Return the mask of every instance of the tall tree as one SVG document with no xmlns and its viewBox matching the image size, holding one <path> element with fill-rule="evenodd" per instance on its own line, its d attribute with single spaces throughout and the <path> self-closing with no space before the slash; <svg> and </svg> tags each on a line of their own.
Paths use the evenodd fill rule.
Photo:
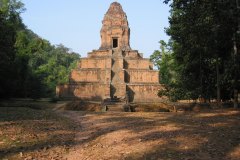
<svg viewBox="0 0 240 160">
<path fill-rule="evenodd" d="M 233 56 L 234 43 L 233 42 L 233 37 L 237 32 L 237 26 L 239 14 L 239 11 L 236 6 L 236 1 L 230 0 L 221 1 L 217 0 L 174 0 L 171 4 L 170 26 L 167 30 L 168 35 L 170 35 L 175 44 L 173 48 L 175 60 L 178 65 L 182 65 L 182 69 L 180 73 L 183 88 L 192 93 L 192 98 L 196 98 L 198 96 L 204 97 L 205 99 L 218 98 L 218 100 L 223 99 L 224 95 L 220 96 L 220 91 L 226 94 L 231 94 L 226 92 L 226 88 L 228 92 L 232 92 L 234 88 L 239 90 L 239 86 L 234 83 L 234 78 L 238 83 L 239 79 L 239 57 Z M 237 45 L 239 43 L 239 34 L 236 38 Z M 238 62 L 233 63 L 235 59 Z M 228 64 L 232 64 L 233 68 Z M 168 0 L 164 1 L 168 3 Z"/>
<path fill-rule="evenodd" d="M 41 38 L 37 35 L 31 31 L 26 29 L 18 32 L 17 40 L 15 44 L 17 51 L 16 63 L 19 67 L 17 68 L 18 74 L 18 84 L 22 87 L 18 87 L 18 96 L 23 97 L 34 97 L 32 98 L 43 97 L 54 96 L 55 92 L 55 87 L 59 84 L 68 82 L 68 76 L 72 68 L 75 67 L 76 63 L 80 56 L 76 53 L 69 51 L 71 50 L 62 45 L 56 46 L 51 45 L 47 40 Z"/>
<path fill-rule="evenodd" d="M 72 52 L 67 48 L 62 45 L 56 47 L 52 45 L 46 40 L 40 37 L 26 27 L 22 22 L 20 15 L 25 9 L 23 3 L 17 0 L 0 0 L 0 98 L 19 97 L 30 97 L 34 98 L 52 96 L 55 94 L 55 88 L 57 84 L 63 83 L 67 83 L 67 79 L 71 69 L 76 63 L 80 56 L 76 53 Z"/>
<path fill-rule="evenodd" d="M 160 42 L 160 50 L 156 50 L 150 57 L 150 60 L 155 64 L 153 65 L 157 66 L 160 71 L 160 83 L 165 86 L 165 90 L 161 90 L 158 94 L 160 96 L 166 96 L 172 101 L 176 101 L 180 99 L 184 99 L 189 97 L 187 97 L 188 94 L 179 86 L 181 86 L 181 82 L 179 79 L 179 75 L 178 73 L 181 67 L 181 65 L 176 65 L 172 48 L 174 44 L 170 41 L 168 44 L 162 40 Z"/>
<path fill-rule="evenodd" d="M 14 95 L 16 84 L 16 77 L 15 66 L 14 61 L 16 56 L 16 52 L 15 43 L 17 35 L 17 31 L 24 26 L 21 19 L 20 14 L 23 10 L 24 10 L 23 5 L 20 1 L 14 0 L 0 0 L 0 58 L 0 97 L 8 97 Z"/>
</svg>

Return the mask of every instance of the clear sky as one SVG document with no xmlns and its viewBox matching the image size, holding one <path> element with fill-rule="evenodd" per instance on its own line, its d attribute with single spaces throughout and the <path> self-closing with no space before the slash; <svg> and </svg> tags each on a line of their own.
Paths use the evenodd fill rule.
<svg viewBox="0 0 240 160">
<path fill-rule="evenodd" d="M 43 38 L 48 40 L 53 44 L 60 44 L 60 43 L 78 53 L 83 57 L 86 57 L 87 53 L 100 47 L 100 31 L 104 15 L 107 11 L 110 5 L 115 0 L 21 0 L 25 5 L 26 10 L 22 15 L 23 21 L 27 26 L 30 29 Z M 170 38 L 164 33 L 164 28 L 169 26 L 168 22 L 169 12 L 169 6 L 164 4 L 161 0 L 117 0 L 121 4 L 128 17 L 128 20 L 131 30 L 130 44 L 132 49 L 135 49 L 144 54 L 144 57 L 148 57 L 152 54 L 154 50 L 159 49 L 159 41 L 162 39 L 167 41 Z"/>
</svg>

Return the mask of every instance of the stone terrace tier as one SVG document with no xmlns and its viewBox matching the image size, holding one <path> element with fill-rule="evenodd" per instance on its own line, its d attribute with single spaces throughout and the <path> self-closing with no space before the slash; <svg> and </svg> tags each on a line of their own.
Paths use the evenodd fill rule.
<svg viewBox="0 0 240 160">
<path fill-rule="evenodd" d="M 87 58 L 81 58 L 78 67 L 71 72 L 69 80 L 69 84 L 63 85 L 58 86 L 57 91 L 59 97 L 64 98 L 77 98 L 87 100 L 94 100 L 99 101 L 104 99 L 117 97 L 120 98 L 124 98 L 127 91 L 131 101 L 138 102 L 153 102 L 161 100 L 157 97 L 158 90 L 162 88 L 159 82 L 159 72 L 154 70 L 153 69 L 153 64 L 147 59 L 142 58 L 137 51 L 128 51 L 126 55 L 122 50 L 113 49 L 103 53 L 109 53 L 103 55 L 101 51 L 94 51 L 89 54 Z"/>
</svg>

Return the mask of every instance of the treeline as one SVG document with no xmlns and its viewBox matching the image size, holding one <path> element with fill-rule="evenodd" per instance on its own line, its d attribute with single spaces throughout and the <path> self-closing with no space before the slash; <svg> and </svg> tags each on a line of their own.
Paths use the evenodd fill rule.
<svg viewBox="0 0 240 160">
<path fill-rule="evenodd" d="M 159 95 L 167 95 L 171 100 L 175 101 L 181 99 L 196 99 L 200 98 L 205 101 L 209 101 L 212 99 L 217 99 L 219 103 L 222 101 L 234 99 L 235 107 L 237 103 L 237 97 L 240 87 L 240 57 L 239 53 L 240 49 L 240 36 L 239 32 L 240 21 L 239 23 L 240 11 L 236 0 L 172 0 L 174 1 L 165 0 L 164 3 L 170 3 L 171 9 L 171 16 L 169 17 L 170 27 L 166 29 L 166 33 L 171 37 L 169 43 L 160 42 L 161 46 L 159 51 L 155 51 L 151 57 L 153 61 L 160 69 L 161 82 L 166 86 L 166 90 L 159 93 Z"/>
<path fill-rule="evenodd" d="M 29 97 L 30 98 L 49 97 L 55 95 L 55 89 L 56 85 L 68 82 L 68 77 L 70 70 L 76 66 L 77 61 L 80 57 L 79 54 L 72 52 L 67 48 L 62 45 L 55 46 L 50 44 L 48 41 L 40 37 L 27 28 L 23 23 L 20 15 L 24 10 L 24 6 L 22 2 L 17 0 L 0 0 L 0 98 L 20 97 L 25 98 Z"/>
</svg>

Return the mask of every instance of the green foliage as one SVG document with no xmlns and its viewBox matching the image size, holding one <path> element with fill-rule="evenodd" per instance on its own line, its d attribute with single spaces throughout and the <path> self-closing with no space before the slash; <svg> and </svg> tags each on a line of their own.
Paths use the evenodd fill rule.
<svg viewBox="0 0 240 160">
<path fill-rule="evenodd" d="M 237 34 L 238 24 L 239 10 L 236 6 L 236 1 L 228 0 L 223 1 L 209 0 L 202 1 L 198 0 L 194 1 L 190 0 L 175 0 L 170 3 L 171 9 L 171 15 L 169 19 L 170 27 L 166 30 L 167 34 L 171 36 L 173 53 L 172 57 L 174 65 L 178 66 L 175 71 L 177 71 L 177 77 L 175 86 L 168 85 L 167 90 L 174 90 L 178 93 L 185 93 L 185 97 L 193 99 L 200 97 L 207 99 L 216 98 L 216 88 L 218 87 L 222 93 L 222 99 L 230 99 L 234 87 L 237 86 L 233 83 L 239 80 L 240 70 L 239 65 L 240 63 L 239 56 L 233 56 L 233 49 L 234 47 L 233 38 L 236 34 L 236 43 L 240 45 L 239 36 Z M 165 85 L 170 83 L 162 81 Z M 169 0 L 166 0 L 164 2 L 168 4 Z M 162 61 L 170 62 L 167 59 Z M 165 69 L 163 65 L 163 73 Z M 239 50 L 239 45 L 238 46 L 238 52 Z"/>
<path fill-rule="evenodd" d="M 0 0 L 0 58 L 0 97 L 8 97 L 13 95 L 14 94 L 17 81 L 16 78 L 15 63 L 14 63 L 16 56 L 16 50 L 14 46 L 16 39 L 17 35 L 17 31 L 24 26 L 21 19 L 19 15 L 20 13 L 23 9 L 23 5 L 21 2 L 14 0 Z"/>
<path fill-rule="evenodd" d="M 20 15 L 20 13 L 25 10 L 22 1 L 12 0 L 0 0 L 0 75 L 0 98 L 15 97 L 28 97 L 35 98 L 53 96 L 55 93 L 55 89 L 56 85 L 68 82 L 68 76 L 72 68 L 75 67 L 80 56 L 76 53 L 72 52 L 67 48 L 62 45 L 56 46 L 51 45 L 47 40 L 41 38 L 30 30 L 28 30 L 22 22 Z"/>
<path fill-rule="evenodd" d="M 158 94 L 161 98 L 162 96 L 166 96 L 172 101 L 178 101 L 176 100 L 187 98 L 187 94 L 184 92 L 186 92 L 182 87 L 181 89 L 181 84 L 179 72 L 181 68 L 181 65 L 177 65 L 172 49 L 173 45 L 173 43 L 169 42 L 168 44 L 162 40 L 158 43 L 160 43 L 160 50 L 156 50 L 150 57 L 150 59 L 154 64 L 160 71 L 160 83 L 164 86 L 165 90 L 160 90 Z"/>
<path fill-rule="evenodd" d="M 56 85 L 66 83 L 68 82 L 68 76 L 72 68 L 74 68 L 79 57 L 77 53 L 72 52 L 67 48 L 62 45 L 53 46 L 47 41 L 39 37 L 27 29 L 23 31 L 19 32 L 15 46 L 16 46 L 18 53 L 18 57 L 23 64 L 18 65 L 21 70 L 19 72 L 22 78 L 22 82 L 23 90 L 27 90 L 27 85 L 29 85 L 29 77 L 30 79 L 32 74 L 38 81 L 39 86 L 33 85 L 33 90 L 27 91 L 28 93 L 25 95 L 28 97 L 34 96 L 33 91 L 37 91 L 35 92 L 41 94 L 37 96 L 43 97 L 54 96 L 55 92 Z M 26 76 L 23 75 L 26 74 Z"/>
</svg>

